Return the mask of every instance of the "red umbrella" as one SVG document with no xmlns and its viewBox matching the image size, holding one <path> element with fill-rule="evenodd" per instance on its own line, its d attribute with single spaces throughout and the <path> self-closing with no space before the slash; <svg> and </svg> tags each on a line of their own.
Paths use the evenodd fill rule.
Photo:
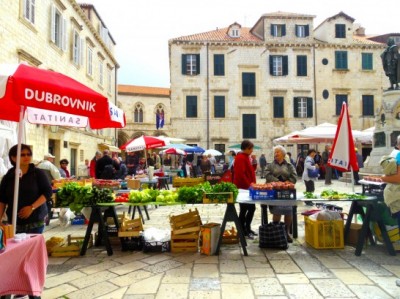
<svg viewBox="0 0 400 299">
<path fill-rule="evenodd" d="M 143 150 L 156 148 L 164 146 L 167 144 L 165 140 L 156 137 L 143 135 L 139 137 L 131 140 L 126 143 L 119 148 L 128 152 L 140 151 Z"/>
<path fill-rule="evenodd" d="M 359 169 L 356 156 L 353 136 L 352 133 L 350 119 L 349 117 L 347 104 L 344 101 L 343 103 L 339 119 L 334 141 L 330 155 L 328 163 L 331 167 L 337 169 L 341 171 L 349 171 L 350 169 L 354 171 L 358 171 Z"/>
<path fill-rule="evenodd" d="M 187 155 L 187 153 L 183 150 L 175 148 L 171 148 L 164 150 L 159 153 L 165 154 L 180 155 Z"/>
<path fill-rule="evenodd" d="M 98 126 L 107 127 L 108 123 L 111 119 L 109 105 L 107 98 L 77 81 L 69 77 L 57 72 L 37 68 L 22 64 L 17 65 L 0 65 L 0 119 L 15 121 L 19 121 L 18 140 L 18 146 L 16 166 L 16 172 L 19 173 L 22 134 L 24 114 L 27 107 L 32 107 L 52 111 L 57 111 L 75 115 L 84 116 L 88 118 L 90 123 L 97 123 Z M 18 176 L 16 174 L 14 188 L 13 223 L 15 233 L 19 184 Z M 103 120 L 106 125 L 100 125 Z"/>
</svg>

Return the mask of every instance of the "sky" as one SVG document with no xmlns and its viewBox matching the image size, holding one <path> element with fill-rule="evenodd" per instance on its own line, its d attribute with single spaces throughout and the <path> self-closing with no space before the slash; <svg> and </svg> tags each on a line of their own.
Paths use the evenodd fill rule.
<svg viewBox="0 0 400 299">
<path fill-rule="evenodd" d="M 342 11 L 351 17 L 366 30 L 366 35 L 400 32 L 400 22 L 394 21 L 399 19 L 399 0 L 385 0 L 381 2 L 374 0 L 337 0 L 333 1 L 325 0 L 240 0 L 118 0 L 77 0 L 78 2 L 93 4 L 101 17 L 116 43 L 115 55 L 120 67 L 118 71 L 118 84 L 138 85 L 170 88 L 168 40 L 178 37 L 205 32 L 227 27 L 236 21 L 244 27 L 252 27 L 263 14 L 279 11 L 315 15 L 314 28 L 326 19 Z"/>
</svg>

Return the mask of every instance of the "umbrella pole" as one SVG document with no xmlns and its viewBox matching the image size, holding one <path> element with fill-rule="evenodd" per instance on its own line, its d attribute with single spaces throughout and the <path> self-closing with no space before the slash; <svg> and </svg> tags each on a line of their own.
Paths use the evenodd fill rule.
<svg viewBox="0 0 400 299">
<path fill-rule="evenodd" d="M 350 165 L 351 175 L 352 190 L 352 193 L 355 193 L 354 176 L 353 169 Z"/>
<path fill-rule="evenodd" d="M 18 204 L 19 190 L 20 170 L 21 148 L 23 129 L 24 108 L 25 107 L 21 106 L 20 113 L 18 129 L 18 138 L 17 153 L 15 170 L 14 191 L 13 203 L 12 220 L 13 230 L 14 236 L 16 233 L 17 218 Z"/>
</svg>

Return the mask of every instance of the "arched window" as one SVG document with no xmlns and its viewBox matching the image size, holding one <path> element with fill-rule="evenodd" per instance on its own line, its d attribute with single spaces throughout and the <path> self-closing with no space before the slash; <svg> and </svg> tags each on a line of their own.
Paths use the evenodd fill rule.
<svg viewBox="0 0 400 299">
<path fill-rule="evenodd" d="M 143 105 L 139 103 L 135 105 L 134 114 L 134 122 L 137 123 L 143 123 Z"/>
<path fill-rule="evenodd" d="M 156 129 L 163 128 L 165 120 L 165 116 L 164 107 L 162 104 L 158 104 L 156 107 Z"/>
</svg>

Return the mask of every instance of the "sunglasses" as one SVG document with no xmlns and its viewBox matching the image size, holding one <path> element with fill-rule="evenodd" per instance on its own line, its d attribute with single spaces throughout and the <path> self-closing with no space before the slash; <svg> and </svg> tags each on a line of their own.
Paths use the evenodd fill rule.
<svg viewBox="0 0 400 299">
<path fill-rule="evenodd" d="M 30 157 L 33 155 L 30 153 L 23 153 L 19 156 L 24 157 Z"/>
</svg>

